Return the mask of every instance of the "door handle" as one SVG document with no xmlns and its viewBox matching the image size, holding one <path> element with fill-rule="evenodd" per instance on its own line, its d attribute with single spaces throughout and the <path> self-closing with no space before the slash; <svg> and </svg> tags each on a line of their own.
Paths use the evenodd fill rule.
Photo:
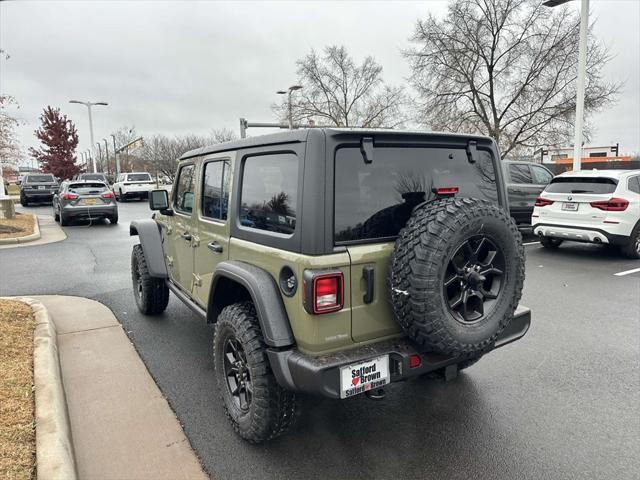
<svg viewBox="0 0 640 480">
<path fill-rule="evenodd" d="M 207 246 L 212 252 L 217 253 L 222 253 L 223 251 L 223 246 L 216 242 L 210 242 Z"/>
<path fill-rule="evenodd" d="M 181 234 L 181 238 L 187 241 L 191 241 L 192 237 L 192 235 L 188 232 L 183 232 L 185 233 Z"/>
<path fill-rule="evenodd" d="M 366 292 L 363 298 L 363 302 L 366 304 L 372 303 L 374 298 L 374 268 L 371 266 L 365 266 L 363 269 L 363 277 L 365 281 L 366 287 Z"/>
</svg>

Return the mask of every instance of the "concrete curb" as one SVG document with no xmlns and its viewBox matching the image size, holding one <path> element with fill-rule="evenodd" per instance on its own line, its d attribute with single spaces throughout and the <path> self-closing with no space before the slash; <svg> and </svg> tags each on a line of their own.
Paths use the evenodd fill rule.
<svg viewBox="0 0 640 480">
<path fill-rule="evenodd" d="M 41 480 L 55 479 L 76 480 L 77 476 L 69 418 L 59 359 L 55 323 L 44 306 L 40 301 L 26 297 L 13 297 L 13 299 L 24 302 L 32 308 L 36 322 L 34 334 L 34 373 L 36 440 L 36 461 L 37 477 Z"/>
<path fill-rule="evenodd" d="M 32 234 L 20 237 L 12 238 L 6 238 L 0 239 L 0 245 L 10 244 L 27 243 L 41 238 L 41 236 L 38 219 L 37 215 L 33 214 L 34 220 L 34 231 Z"/>
</svg>

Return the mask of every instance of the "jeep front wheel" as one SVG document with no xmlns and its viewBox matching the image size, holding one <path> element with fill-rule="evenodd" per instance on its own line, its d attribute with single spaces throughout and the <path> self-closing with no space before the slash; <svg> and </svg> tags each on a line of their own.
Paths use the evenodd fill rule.
<svg viewBox="0 0 640 480">
<path fill-rule="evenodd" d="M 145 257 L 141 245 L 138 244 L 133 247 L 131 261 L 131 272 L 134 297 L 137 305 L 140 312 L 146 315 L 157 315 L 161 313 L 166 309 L 169 299 L 169 290 L 164 280 L 161 278 L 152 277 L 149 273 Z"/>
<path fill-rule="evenodd" d="M 222 399 L 225 411 L 235 431 L 243 438 L 251 443 L 258 443 L 277 437 L 291 428 L 299 412 L 298 400 L 295 394 L 282 388 L 277 382 L 270 366 L 265 345 L 253 303 L 243 302 L 227 306 L 221 312 L 215 325 L 214 348 L 214 363 L 217 382 Z"/>
</svg>

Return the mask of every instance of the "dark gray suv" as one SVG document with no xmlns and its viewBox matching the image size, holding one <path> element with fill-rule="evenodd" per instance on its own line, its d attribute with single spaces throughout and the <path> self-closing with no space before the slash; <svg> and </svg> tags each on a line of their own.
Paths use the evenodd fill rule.
<svg viewBox="0 0 640 480">
<path fill-rule="evenodd" d="M 21 184 L 20 200 L 21 206 L 27 206 L 31 203 L 40 202 L 51 202 L 54 195 L 58 192 L 59 186 L 55 177 L 51 174 L 31 174 L 25 175 Z"/>
<path fill-rule="evenodd" d="M 530 225 L 531 217 L 536 199 L 553 178 L 554 174 L 544 166 L 530 162 L 518 161 L 502 161 L 509 202 L 510 215 L 516 222 L 520 226 L 526 226 Z"/>
</svg>

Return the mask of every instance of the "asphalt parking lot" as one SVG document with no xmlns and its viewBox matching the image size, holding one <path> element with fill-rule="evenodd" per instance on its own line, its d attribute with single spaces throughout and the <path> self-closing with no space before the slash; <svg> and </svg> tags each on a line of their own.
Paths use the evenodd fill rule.
<svg viewBox="0 0 640 480">
<path fill-rule="evenodd" d="M 207 470 L 214 478 L 505 478 L 601 478 L 634 479 L 640 477 L 640 327 L 640 272 L 617 275 L 640 267 L 640 262 L 621 258 L 614 249 L 594 245 L 566 244 L 556 251 L 545 250 L 527 236 L 526 282 L 522 302 L 533 310 L 532 328 L 524 339 L 492 353 L 450 383 L 424 378 L 390 386 L 386 400 L 377 403 L 360 396 L 343 402 L 306 397 L 300 424 L 288 435 L 262 446 L 251 446 L 239 439 L 230 428 L 218 399 L 211 357 L 212 331 L 173 297 L 165 314 L 155 319 L 138 314 L 130 289 L 130 250 L 136 239 L 128 236 L 129 221 L 151 215 L 145 202 L 120 203 L 120 224 L 66 226 L 67 241 L 48 245 L 0 250 L 0 295 L 56 294 L 77 295 L 97 300 L 108 306 L 122 323 L 140 355 L 176 413 L 192 445 Z M 50 213 L 50 206 L 20 208 L 41 215 Z"/>
</svg>

